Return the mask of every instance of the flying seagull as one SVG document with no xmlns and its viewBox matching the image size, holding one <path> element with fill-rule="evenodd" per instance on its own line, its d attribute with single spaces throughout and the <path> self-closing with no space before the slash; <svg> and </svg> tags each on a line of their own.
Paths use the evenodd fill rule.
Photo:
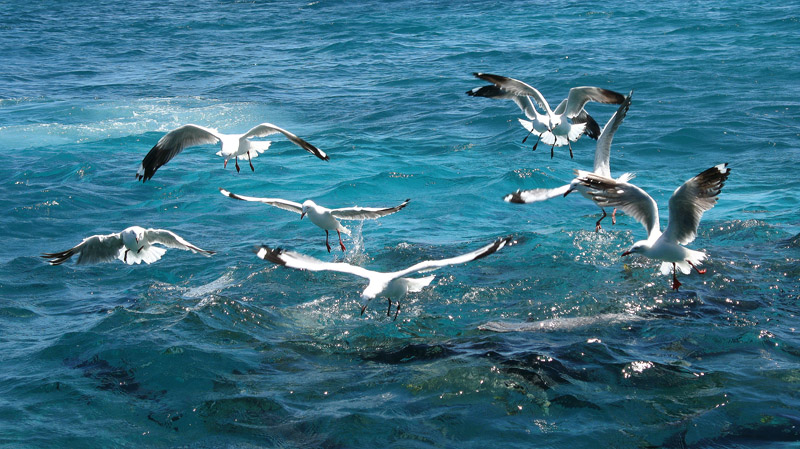
<svg viewBox="0 0 800 449">
<path fill-rule="evenodd" d="M 508 245 L 516 243 L 511 236 L 498 239 L 492 243 L 472 252 L 451 258 L 445 259 L 423 261 L 403 270 L 388 273 L 374 271 L 342 262 L 331 263 L 322 261 L 299 253 L 278 248 L 273 249 L 265 245 L 255 247 L 253 250 L 259 258 L 294 269 L 313 271 L 333 271 L 351 274 L 365 278 L 369 281 L 361 296 L 362 300 L 361 314 L 363 315 L 370 301 L 377 297 L 382 296 L 388 299 L 387 317 L 390 315 L 392 301 L 396 302 L 395 320 L 399 312 L 400 306 L 399 301 L 405 297 L 407 293 L 420 291 L 432 282 L 434 275 L 420 278 L 413 278 L 405 277 L 414 273 L 431 271 L 448 265 L 461 264 L 485 257 Z"/>
<path fill-rule="evenodd" d="M 598 124 L 584 109 L 585 104 L 590 101 L 614 104 L 621 104 L 625 98 L 622 94 L 609 90 L 591 86 L 575 87 L 570 90 L 567 98 L 561 101 L 555 110 L 550 109 L 549 104 L 538 90 L 519 80 L 503 76 L 484 73 L 475 73 L 472 75 L 493 84 L 466 91 L 468 95 L 513 100 L 531 121 L 519 119 L 520 123 L 532 134 L 538 135 L 537 141 L 533 148 L 534 152 L 540 140 L 551 147 L 551 159 L 554 147 L 568 145 L 571 158 L 573 157 L 571 143 L 577 140 L 585 131 L 592 139 L 598 139 L 601 131 Z M 534 105 L 534 101 L 546 113 L 540 114 Z M 523 143 L 528 139 L 526 135 Z"/>
<path fill-rule="evenodd" d="M 677 270 L 689 275 L 692 268 L 700 274 L 707 272 L 697 268 L 707 256 L 704 252 L 691 250 L 682 246 L 690 243 L 696 238 L 698 226 L 704 212 L 712 208 L 717 202 L 717 197 L 730 173 L 727 162 L 710 168 L 687 181 L 675 190 L 669 201 L 669 218 L 668 225 L 662 234 L 660 228 L 658 206 L 654 199 L 638 186 L 593 174 L 586 174 L 579 178 L 582 184 L 591 189 L 589 193 L 599 205 L 617 207 L 637 219 L 647 229 L 648 239 L 635 242 L 631 248 L 621 254 L 625 256 L 637 253 L 662 262 L 660 268 L 661 274 L 668 274 L 671 264 L 673 275 L 672 289 L 677 290 L 681 284 L 676 277 Z"/>
<path fill-rule="evenodd" d="M 341 232 L 350 235 L 350 231 L 341 224 L 338 220 L 358 220 L 375 219 L 398 212 L 407 205 L 410 199 L 406 200 L 398 206 L 387 208 L 355 207 L 331 209 L 318 205 L 313 200 L 307 200 L 301 204 L 291 201 L 278 198 L 262 198 L 238 195 L 220 188 L 222 194 L 231 198 L 245 201 L 258 202 L 301 214 L 301 219 L 307 215 L 312 223 L 326 231 L 326 245 L 328 252 L 332 252 L 329 242 L 329 231 L 335 230 L 339 238 L 340 249 L 344 252 L 346 248 L 342 241 Z"/>
<path fill-rule="evenodd" d="M 118 259 L 129 265 L 144 263 L 150 264 L 160 259 L 165 254 L 166 249 L 154 245 L 159 244 L 169 248 L 188 250 L 208 256 L 215 254 L 215 252 L 205 250 L 193 245 L 171 231 L 163 229 L 147 229 L 137 226 L 132 226 L 120 232 L 106 235 L 96 235 L 86 238 L 79 244 L 68 250 L 55 253 L 45 253 L 41 257 L 46 258 L 51 265 L 59 265 L 70 259 L 73 255 L 78 254 L 77 264 L 86 264 L 112 261 Z"/>
<path fill-rule="evenodd" d="M 632 90 L 617 110 L 608 121 L 601 132 L 596 145 L 593 173 L 606 178 L 611 178 L 610 167 L 610 148 L 615 133 L 625 117 L 631 102 Z M 573 191 L 577 191 L 590 200 L 594 199 L 589 193 L 589 189 L 581 183 L 580 178 L 591 173 L 586 171 L 576 170 L 576 177 L 568 184 L 553 189 L 543 189 L 519 190 L 504 197 L 505 201 L 519 204 L 538 202 L 561 196 L 566 196 Z M 600 223 L 607 215 L 605 209 L 596 203 L 602 212 L 602 216 L 597 220 L 595 230 L 598 231 L 602 228 Z M 619 183 L 629 181 L 635 176 L 630 173 L 624 173 L 615 180 Z M 616 208 L 612 213 L 612 223 L 616 224 Z"/>
<path fill-rule="evenodd" d="M 203 144 L 221 144 L 221 150 L 215 154 L 224 158 L 224 168 L 229 160 L 234 157 L 237 173 L 240 169 L 237 158 L 247 156 L 251 170 L 255 171 L 251 160 L 269 148 L 271 141 L 254 141 L 249 139 L 256 137 L 263 137 L 278 133 L 283 134 L 293 143 L 323 160 L 329 160 L 328 155 L 321 150 L 286 130 L 269 123 L 261 123 L 243 134 L 224 134 L 214 129 L 192 124 L 183 125 L 165 134 L 148 153 L 143 160 L 136 174 L 136 179 L 144 182 L 151 178 L 157 170 L 168 162 L 185 148 Z"/>
</svg>

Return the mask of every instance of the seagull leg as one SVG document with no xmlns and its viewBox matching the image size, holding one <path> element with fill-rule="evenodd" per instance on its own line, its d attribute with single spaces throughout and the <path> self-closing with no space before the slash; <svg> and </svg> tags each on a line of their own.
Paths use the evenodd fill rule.
<svg viewBox="0 0 800 449">
<path fill-rule="evenodd" d="M 342 241 L 341 235 L 339 230 L 337 230 L 337 235 L 338 233 L 340 247 L 343 253 L 344 251 L 345 253 L 346 249 L 345 246 Z"/>
<path fill-rule="evenodd" d="M 223 168 L 226 168 L 227 167 L 228 159 L 225 159 L 224 162 Z"/>
<path fill-rule="evenodd" d="M 551 159 L 553 158 L 554 154 L 554 149 L 556 142 L 555 140 L 553 144 L 551 147 Z"/>
<path fill-rule="evenodd" d="M 678 280 L 676 275 L 677 271 L 676 265 L 673 261 L 673 281 L 672 286 L 673 290 L 677 291 L 680 286 L 682 285 Z"/>
<path fill-rule="evenodd" d="M 615 209 L 612 212 L 612 224 L 615 225 L 616 223 L 616 217 L 615 217 L 617 210 L 617 208 L 613 208 Z"/>
<path fill-rule="evenodd" d="M 387 316 L 390 316 L 390 313 L 392 301 L 389 297 L 388 299 L 387 297 L 388 301 Z"/>
<path fill-rule="evenodd" d="M 533 128 L 532 128 L 522 141 L 523 145 L 530 136 L 533 132 Z"/>
<path fill-rule="evenodd" d="M 361 316 L 363 316 L 363 314 L 364 314 L 367 307 L 367 304 L 366 304 L 362 306 L 361 311 Z"/>
<path fill-rule="evenodd" d="M 702 270 L 699 269 L 691 262 L 687 260 L 687 261 L 692 268 L 699 274 L 704 275 L 702 274 L 706 274 L 706 269 L 702 269 Z"/>
<path fill-rule="evenodd" d="M 597 220 L 596 225 L 596 232 L 598 232 L 602 229 L 601 222 L 607 215 L 606 211 L 602 208 L 601 208 L 603 215 Z"/>
<path fill-rule="evenodd" d="M 540 135 L 538 139 L 537 140 L 537 141 L 534 145 L 532 149 L 532 151 L 536 151 L 539 141 L 540 143 L 541 137 Z"/>
<path fill-rule="evenodd" d="M 399 301 L 398 300 L 396 307 L 396 311 L 394 316 L 393 321 L 396 321 L 397 318 L 399 313 L 400 307 Z"/>
<path fill-rule="evenodd" d="M 129 251 L 127 248 L 124 253 L 123 262 L 127 263 L 127 255 Z"/>
<path fill-rule="evenodd" d="M 144 247 L 145 246 L 141 246 L 137 251 L 137 254 L 141 252 L 141 251 Z"/>
<path fill-rule="evenodd" d="M 331 252 L 331 247 L 329 243 L 329 234 L 328 230 L 325 230 L 326 234 L 326 246 L 329 253 Z"/>
<path fill-rule="evenodd" d="M 238 174 L 240 171 L 240 167 L 238 163 L 238 157 L 239 156 L 235 157 L 235 167 Z"/>
<path fill-rule="evenodd" d="M 248 161 L 252 172 L 253 171 L 254 173 L 254 167 L 252 163 L 250 154 L 248 151 Z"/>
<path fill-rule="evenodd" d="M 573 153 L 573 151 L 571 147 L 571 143 L 568 138 L 568 146 L 571 159 L 573 159 L 574 158 Z"/>
</svg>

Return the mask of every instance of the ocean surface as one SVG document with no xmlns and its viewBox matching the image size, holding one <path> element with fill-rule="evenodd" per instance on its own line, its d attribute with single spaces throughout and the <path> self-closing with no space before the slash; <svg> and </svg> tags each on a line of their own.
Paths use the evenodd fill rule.
<svg viewBox="0 0 800 449">
<path fill-rule="evenodd" d="M 800 448 L 800 200 L 796 183 L 800 160 L 800 7 L 797 2 L 686 2 L 376 1 L 165 1 L 109 2 L 0 0 L 0 403 L 0 447 L 532 448 Z M 595 142 L 585 136 L 573 144 L 574 160 L 565 148 L 531 150 L 513 102 L 468 97 L 465 91 L 485 84 L 471 72 L 497 73 L 527 81 L 555 106 L 573 86 L 594 85 L 633 95 L 633 104 L 612 145 L 611 173 L 636 172 L 635 182 L 659 202 L 665 227 L 668 199 L 677 186 L 707 168 L 727 161 L 732 172 L 715 208 L 705 214 L 691 248 L 708 252 L 707 273 L 683 275 L 678 293 L 652 260 L 619 255 L 646 232 L 632 217 L 621 214 L 594 233 L 599 208 L 578 195 L 527 205 L 505 203 L 501 197 L 518 189 L 560 186 L 571 179 L 573 168 L 591 169 Z M 398 270 L 422 260 L 460 255 L 511 234 L 520 242 L 472 263 L 439 269 L 431 286 L 404 299 L 397 321 L 386 316 L 386 300 L 375 300 L 360 317 L 360 295 L 366 280 L 340 273 L 296 271 L 260 260 L 250 250 L 257 243 L 288 248 L 327 261 L 343 261 L 377 270 Z M 238 173 L 207 145 L 186 149 L 144 184 L 133 179 L 142 158 L 165 132 L 188 122 L 240 133 L 263 121 L 287 128 L 330 154 L 325 163 L 277 135 L 271 148 Z M 38 255 L 68 249 L 90 235 L 117 232 L 131 225 L 171 229 L 202 248 L 218 251 L 212 258 L 173 249 L 152 265 L 49 265 Z M 327 206 L 393 206 L 410 197 L 406 209 L 377 221 L 351 222 L 346 252 L 324 250 L 324 232 L 291 212 L 220 196 L 219 187 L 245 195 L 316 201 Z M 617 106 L 591 103 L 586 108 L 602 126 Z"/>
</svg>

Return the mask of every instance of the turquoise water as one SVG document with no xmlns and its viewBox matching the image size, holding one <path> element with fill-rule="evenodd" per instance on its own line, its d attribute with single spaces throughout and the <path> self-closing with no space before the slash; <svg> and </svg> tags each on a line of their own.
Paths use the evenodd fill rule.
<svg viewBox="0 0 800 449">
<path fill-rule="evenodd" d="M 794 178 L 800 159 L 800 9 L 798 5 L 736 1 L 714 4 L 615 2 L 593 6 L 578 2 L 208 2 L 12 2 L 0 2 L 0 150 L 5 162 L 0 168 L 0 444 L 13 447 L 486 447 L 797 447 L 800 440 L 800 218 Z M 694 248 L 709 253 L 708 274 L 681 276 L 682 290 L 673 292 L 653 261 L 619 256 L 644 230 L 627 215 L 595 234 L 596 207 L 577 195 L 533 205 L 507 204 L 500 198 L 519 188 L 555 187 L 571 179 L 573 169 L 591 167 L 595 142 L 583 137 L 574 146 L 575 160 L 560 148 L 552 160 L 547 148 L 532 152 L 512 103 L 468 97 L 465 92 L 484 83 L 470 76 L 476 70 L 527 80 L 555 104 L 574 85 L 595 85 L 634 95 L 630 112 L 613 140 L 611 173 L 636 172 L 636 182 L 662 205 L 662 224 L 666 224 L 666 202 L 676 186 L 708 167 L 728 161 L 732 172 L 716 207 L 704 215 Z M 281 246 L 320 258 L 387 270 L 467 252 L 509 233 L 523 242 L 474 263 L 440 269 L 431 287 L 408 297 L 396 322 L 386 317 L 382 300 L 359 317 L 359 296 L 365 281 L 343 274 L 301 272 L 269 265 L 249 252 L 254 244 Z M 239 133 L 260 122 L 273 122 L 305 138 L 331 155 L 326 164 L 280 138 L 240 173 L 224 167 L 213 146 L 190 148 L 144 184 L 133 181 L 140 160 L 165 132 L 187 122 Z M 119 231 L 131 225 L 172 229 L 202 248 L 219 251 L 211 259 L 174 249 L 153 265 L 48 266 L 37 255 L 69 248 L 88 235 Z M 315 200 L 331 207 L 411 204 L 396 215 L 354 226 L 346 254 L 325 252 L 322 232 L 290 212 L 222 197 L 219 186 L 246 195 Z M 602 125 L 616 107 L 590 103 L 588 110 Z"/>
</svg>

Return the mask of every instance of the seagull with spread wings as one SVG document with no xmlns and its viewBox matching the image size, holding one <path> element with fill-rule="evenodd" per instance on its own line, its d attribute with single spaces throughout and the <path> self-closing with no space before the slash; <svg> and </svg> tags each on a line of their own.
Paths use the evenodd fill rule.
<svg viewBox="0 0 800 449">
<path fill-rule="evenodd" d="M 277 248 L 273 249 L 265 245 L 255 247 L 254 251 L 259 258 L 294 269 L 313 271 L 333 271 L 351 274 L 367 279 L 369 283 L 361 295 L 362 301 L 361 315 L 363 315 L 370 301 L 379 296 L 386 297 L 389 302 L 386 316 L 390 315 L 392 302 L 396 302 L 395 320 L 399 314 L 400 306 L 399 301 L 405 297 L 407 293 L 420 291 L 432 282 L 434 275 L 420 278 L 414 278 L 406 277 L 415 273 L 432 271 L 445 266 L 465 263 L 485 257 L 504 247 L 516 243 L 511 236 L 498 239 L 492 243 L 476 250 L 462 255 L 446 259 L 422 261 L 403 270 L 392 272 L 377 272 L 343 262 L 329 263 L 295 252 Z"/>
<path fill-rule="evenodd" d="M 533 87 L 519 80 L 503 76 L 484 73 L 476 73 L 472 75 L 493 84 L 466 91 L 468 95 L 500 99 L 512 99 L 531 121 L 519 119 L 520 123 L 532 134 L 538 135 L 537 141 L 533 148 L 534 152 L 540 140 L 551 147 L 551 159 L 554 147 L 568 145 L 571 158 L 573 157 L 571 143 L 577 140 L 585 131 L 592 139 L 597 139 L 601 131 L 596 121 L 585 111 L 584 106 L 590 101 L 611 104 L 621 104 L 625 98 L 622 94 L 602 88 L 587 86 L 571 88 L 567 97 L 553 110 L 540 92 Z M 544 114 L 539 113 L 534 103 L 544 110 Z M 528 139 L 526 135 L 523 143 Z"/>
<path fill-rule="evenodd" d="M 220 188 L 222 194 L 231 198 L 246 201 L 259 202 L 300 214 L 302 219 L 307 215 L 312 223 L 326 231 L 326 245 L 328 252 L 332 252 L 329 242 L 329 231 L 335 230 L 339 238 L 340 249 L 344 252 L 346 248 L 342 241 L 341 232 L 350 235 L 350 230 L 344 227 L 338 220 L 358 220 L 375 219 L 398 212 L 407 205 L 410 199 L 406 199 L 403 203 L 397 206 L 386 208 L 360 207 L 356 206 L 347 208 L 329 209 L 319 205 L 311 200 L 307 200 L 301 204 L 291 201 L 278 198 L 263 198 L 238 195 Z"/>
<path fill-rule="evenodd" d="M 159 244 L 169 248 L 187 250 L 209 256 L 216 252 L 204 250 L 190 243 L 171 231 L 163 229 L 147 229 L 137 226 L 132 226 L 120 232 L 106 235 L 96 235 L 86 238 L 79 244 L 68 250 L 55 253 L 45 253 L 41 257 L 46 258 L 51 265 L 59 265 L 70 259 L 74 255 L 78 255 L 77 264 L 84 264 L 106 262 L 118 259 L 129 265 L 144 263 L 150 264 L 160 259 L 165 254 L 166 249 L 154 245 Z"/>
<path fill-rule="evenodd" d="M 251 159 L 270 148 L 271 142 L 250 140 L 257 137 L 265 137 L 273 134 L 280 133 L 287 137 L 291 142 L 323 160 L 329 160 L 329 156 L 318 148 L 288 131 L 269 123 L 261 123 L 243 134 L 224 134 L 214 129 L 192 124 L 183 125 L 169 132 L 160 139 L 144 158 L 136 174 L 136 179 L 144 182 L 151 178 L 155 172 L 183 150 L 188 147 L 205 144 L 221 144 L 221 150 L 215 154 L 224 158 L 224 168 L 231 158 L 235 159 L 235 166 L 238 173 L 240 169 L 238 162 L 239 157 L 247 157 L 251 170 L 255 171 Z"/>
<path fill-rule="evenodd" d="M 669 218 L 668 225 L 662 234 L 660 228 L 658 206 L 654 199 L 638 186 L 593 174 L 586 174 L 579 178 L 583 185 L 591 189 L 589 193 L 599 205 L 617 207 L 638 220 L 647 230 L 648 238 L 634 243 L 622 256 L 633 254 L 641 254 L 649 258 L 662 261 L 660 270 L 662 274 L 668 274 L 672 265 L 673 280 L 672 287 L 676 291 L 681 284 L 676 277 L 677 270 L 688 275 L 693 268 L 698 274 L 705 274 L 705 269 L 701 270 L 697 268 L 707 256 L 705 252 L 688 249 L 684 247 L 696 238 L 698 226 L 704 212 L 712 208 L 717 202 L 717 197 L 730 173 L 727 162 L 710 168 L 687 181 L 675 190 L 669 201 Z"/>
<path fill-rule="evenodd" d="M 608 121 L 602 130 L 596 144 L 593 173 L 606 178 L 611 178 L 610 165 L 610 148 L 615 133 L 625 118 L 631 102 L 632 90 L 617 110 Z M 580 180 L 581 177 L 590 174 L 586 171 L 576 170 L 576 177 L 569 183 L 556 188 L 542 189 L 519 190 L 504 197 L 505 201 L 515 203 L 524 204 L 542 201 L 561 196 L 565 196 L 576 190 L 588 199 L 593 200 L 588 188 L 584 186 Z M 596 203 L 602 212 L 602 216 L 597 220 L 595 230 L 598 231 L 602 228 L 600 223 L 607 215 L 606 211 L 600 204 Z M 616 179 L 617 183 L 627 182 L 635 176 L 630 173 L 625 173 Z M 616 208 L 612 213 L 612 223 L 616 224 Z"/>
</svg>

